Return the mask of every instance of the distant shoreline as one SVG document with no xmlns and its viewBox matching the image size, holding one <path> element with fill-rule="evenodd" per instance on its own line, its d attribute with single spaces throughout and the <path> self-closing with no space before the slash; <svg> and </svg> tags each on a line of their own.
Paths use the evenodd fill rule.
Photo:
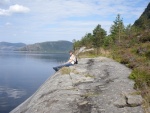
<svg viewBox="0 0 150 113">
<path fill-rule="evenodd" d="M 36 51 L 20 51 L 16 50 L 18 51 L 14 50 L 0 50 L 0 52 L 6 52 L 19 53 L 31 53 L 44 54 L 65 54 L 66 53 L 67 54 L 69 52 L 50 52 Z"/>
</svg>

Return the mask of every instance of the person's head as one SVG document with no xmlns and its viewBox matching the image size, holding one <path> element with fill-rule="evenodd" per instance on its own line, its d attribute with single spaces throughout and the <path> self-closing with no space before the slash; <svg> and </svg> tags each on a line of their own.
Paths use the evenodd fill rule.
<svg viewBox="0 0 150 113">
<path fill-rule="evenodd" d="M 72 49 L 71 51 L 70 49 L 69 54 L 72 55 L 73 53 Z"/>
</svg>

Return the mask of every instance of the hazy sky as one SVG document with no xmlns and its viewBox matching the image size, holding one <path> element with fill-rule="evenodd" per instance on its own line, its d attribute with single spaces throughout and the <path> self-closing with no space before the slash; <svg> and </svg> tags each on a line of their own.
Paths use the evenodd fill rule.
<svg viewBox="0 0 150 113">
<path fill-rule="evenodd" d="M 49 41 L 66 40 L 71 41 L 74 39 L 80 39 L 87 33 L 92 33 L 93 29 L 99 24 L 109 33 L 110 27 L 118 14 L 120 14 L 126 26 L 128 24 L 133 24 L 136 19 L 138 19 L 145 9 L 150 1 L 150 0 L 0 0 L 0 41 L 13 42 L 22 42 L 28 44 L 39 42 Z"/>
</svg>

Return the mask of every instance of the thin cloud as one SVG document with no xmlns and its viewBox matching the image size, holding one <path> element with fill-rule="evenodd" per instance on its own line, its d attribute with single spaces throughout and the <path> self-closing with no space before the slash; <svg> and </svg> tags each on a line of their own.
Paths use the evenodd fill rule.
<svg viewBox="0 0 150 113">
<path fill-rule="evenodd" d="M 16 4 L 17 5 L 10 6 L 9 8 L 9 12 L 12 13 L 26 13 L 30 11 L 30 9 L 24 6 Z"/>
<path fill-rule="evenodd" d="M 116 18 L 117 14 L 121 14 L 121 18 L 123 18 L 124 25 L 133 24 L 136 19 L 138 19 L 148 4 L 150 0 L 135 0 L 137 1 L 129 0 L 115 0 L 115 2 L 111 0 L 16 0 L 12 2 L 11 0 L 1 0 L 8 5 L 3 5 L 0 10 L 0 15 L 13 15 L 10 20 L 10 16 L 5 16 L 1 22 L 1 28 L 0 33 L 1 31 L 0 37 L 4 37 L 8 40 L 19 41 L 32 43 L 36 42 L 52 40 L 62 40 L 63 37 L 66 40 L 79 39 L 89 32 L 92 32 L 95 27 L 99 24 L 109 33 L 110 28 Z M 19 16 L 12 14 L 21 13 L 27 13 L 31 11 L 29 15 L 23 15 Z M 9 35 L 18 34 L 14 38 Z M 15 3 L 17 5 L 11 5 Z M 13 25 L 9 25 L 10 22 Z M 32 42 L 29 41 L 32 40 Z"/>
<path fill-rule="evenodd" d="M 2 16 L 6 16 L 16 13 L 26 13 L 30 11 L 31 10 L 27 7 L 21 5 L 15 4 L 17 5 L 13 5 L 8 8 L 10 9 L 0 9 L 0 15 Z"/>
<path fill-rule="evenodd" d="M 142 11 L 143 11 L 143 7 L 136 7 L 136 2 L 134 2 L 131 0 L 126 1 L 124 0 L 116 0 L 115 2 L 111 0 L 106 0 L 108 1 L 102 0 L 80 0 L 58 0 L 50 0 L 52 1 L 47 0 L 43 1 L 35 0 L 36 2 L 37 3 L 30 2 L 32 6 L 31 8 L 34 13 L 32 17 L 32 18 L 37 20 L 46 22 L 47 20 L 52 21 L 56 21 L 64 19 L 67 19 L 71 17 L 85 17 L 95 15 L 102 16 L 99 18 L 103 18 L 108 17 L 112 18 L 112 15 L 115 15 L 120 14 L 124 17 L 137 18 L 138 18 Z M 137 1 L 140 2 L 140 0 Z M 131 13 L 133 15 L 130 15 Z M 130 14 L 129 13 L 130 11 Z M 40 15 L 42 16 L 39 16 Z"/>
<path fill-rule="evenodd" d="M 12 25 L 12 24 L 8 22 L 4 25 L 8 26 Z"/>
<path fill-rule="evenodd" d="M 1 0 L 0 3 L 0 5 L 5 5 L 10 3 L 10 0 Z"/>
</svg>

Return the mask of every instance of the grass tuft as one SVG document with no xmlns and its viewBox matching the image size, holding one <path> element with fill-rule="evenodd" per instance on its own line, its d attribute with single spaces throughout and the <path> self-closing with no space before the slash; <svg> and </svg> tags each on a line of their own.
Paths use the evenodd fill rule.
<svg viewBox="0 0 150 113">
<path fill-rule="evenodd" d="M 70 74 L 71 73 L 71 69 L 68 67 L 64 67 L 60 69 L 60 71 L 62 75 L 66 74 Z"/>
<path fill-rule="evenodd" d="M 94 76 L 89 74 L 85 74 L 84 76 L 86 77 L 95 78 Z"/>
</svg>

